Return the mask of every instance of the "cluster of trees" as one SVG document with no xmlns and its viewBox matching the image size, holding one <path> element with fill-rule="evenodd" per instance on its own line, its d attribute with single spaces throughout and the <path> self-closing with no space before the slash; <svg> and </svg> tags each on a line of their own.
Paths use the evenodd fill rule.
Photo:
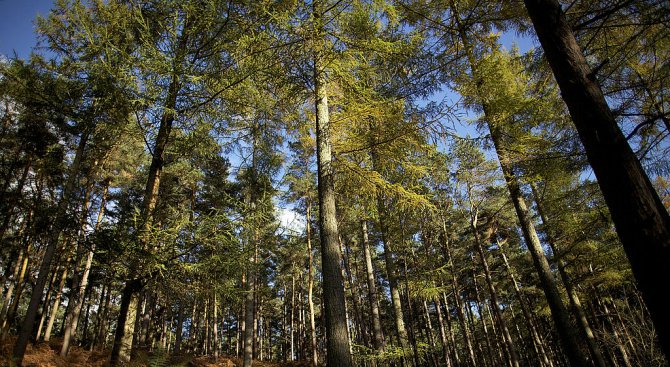
<svg viewBox="0 0 670 367">
<path fill-rule="evenodd" d="M 14 338 L 13 363 L 21 365 L 28 342 L 62 338 L 61 356 L 74 346 L 111 349 L 111 365 L 122 365 L 143 352 L 240 356 L 248 367 L 256 360 L 325 362 L 329 366 L 664 366 L 670 351 L 670 314 L 666 313 L 662 283 L 670 277 L 669 160 L 670 7 L 662 0 L 389 1 L 57 0 L 49 16 L 36 21 L 43 49 L 26 60 L 3 60 L 0 66 L 0 208 L 1 338 Z M 538 37 L 541 47 L 523 54 L 500 46 L 500 31 Z M 294 213 L 298 225 L 280 226 L 280 213 Z"/>
</svg>

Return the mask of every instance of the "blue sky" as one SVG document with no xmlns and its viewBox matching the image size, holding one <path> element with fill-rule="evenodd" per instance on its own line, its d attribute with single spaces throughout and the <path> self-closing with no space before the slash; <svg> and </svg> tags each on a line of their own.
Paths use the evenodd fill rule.
<svg viewBox="0 0 670 367">
<path fill-rule="evenodd" d="M 20 58 L 28 58 L 31 48 L 36 45 L 36 39 L 34 29 L 34 19 L 39 14 L 44 16 L 47 15 L 52 5 L 52 0 L 0 0 L 0 54 L 12 57 L 15 51 Z"/>
</svg>

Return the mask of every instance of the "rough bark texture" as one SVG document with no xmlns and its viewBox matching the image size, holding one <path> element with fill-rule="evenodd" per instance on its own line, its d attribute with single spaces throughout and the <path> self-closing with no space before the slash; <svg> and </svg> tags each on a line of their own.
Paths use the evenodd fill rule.
<svg viewBox="0 0 670 367">
<path fill-rule="evenodd" d="M 138 305 L 138 301 L 136 293 L 141 287 L 141 283 L 135 279 L 135 281 L 127 282 L 123 289 L 122 294 L 117 328 L 115 334 L 114 342 L 111 354 L 111 366 L 117 366 L 130 362 L 133 335 L 134 329 L 134 322 L 126 322 L 129 320 L 134 320 L 136 316 Z"/>
<path fill-rule="evenodd" d="M 560 88 L 563 98 L 567 105 L 612 216 L 617 231 L 631 264 L 632 269 L 650 313 L 660 340 L 661 347 L 667 358 L 670 354 L 670 315 L 667 311 L 666 291 L 657 284 L 670 278 L 670 218 L 650 181 L 620 130 L 599 86 L 595 80 L 562 10 L 558 0 L 524 0 L 525 4 L 545 54 Z"/>
<path fill-rule="evenodd" d="M 326 363 L 328 367 L 347 367 L 354 366 L 350 352 L 350 344 L 346 320 L 345 292 L 340 263 L 341 256 L 338 243 L 338 228 L 337 224 L 334 183 L 334 169 L 332 165 L 328 103 L 326 87 L 326 75 L 320 59 L 321 55 L 316 54 L 314 63 L 316 122 L 319 209 L 319 222 L 322 252 L 323 294 L 326 323 L 327 353 Z M 315 17 L 320 18 L 320 14 L 316 11 Z"/>
</svg>

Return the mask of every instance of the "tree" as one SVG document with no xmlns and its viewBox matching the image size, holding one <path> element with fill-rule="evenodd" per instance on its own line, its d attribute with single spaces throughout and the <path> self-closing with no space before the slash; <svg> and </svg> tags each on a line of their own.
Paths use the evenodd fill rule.
<svg viewBox="0 0 670 367">
<path fill-rule="evenodd" d="M 328 50 L 324 27 L 327 21 L 325 9 L 327 4 L 319 1 L 313 4 L 313 29 L 314 35 L 313 68 L 314 93 L 316 116 L 317 178 L 319 205 L 319 228 L 322 258 L 323 278 L 323 295 L 326 321 L 327 355 L 327 366 L 333 367 L 337 366 L 348 367 L 353 366 L 348 330 L 346 323 L 346 316 L 344 285 L 340 268 L 340 249 L 338 243 L 338 230 L 336 212 L 333 159 L 328 104 L 328 87 L 326 55 Z"/>
<path fill-rule="evenodd" d="M 657 330 L 665 354 L 670 356 L 670 315 L 663 311 L 665 302 L 663 294 L 656 286 L 658 280 L 668 278 L 667 264 L 670 259 L 670 217 L 650 181 L 617 125 L 598 84 L 593 77 L 593 72 L 584 58 L 558 1 L 552 0 L 524 0 L 525 4 L 539 39 L 579 134 L 590 163 L 595 173 L 623 245 Z"/>
</svg>

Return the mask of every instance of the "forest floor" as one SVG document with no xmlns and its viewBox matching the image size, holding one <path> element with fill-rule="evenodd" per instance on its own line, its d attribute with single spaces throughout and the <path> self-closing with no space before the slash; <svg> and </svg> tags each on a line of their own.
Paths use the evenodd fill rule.
<svg viewBox="0 0 670 367">
<path fill-rule="evenodd" d="M 59 353 L 62 343 L 61 339 L 54 339 L 48 343 L 43 342 L 33 345 L 29 344 L 24 358 L 23 367 L 105 367 L 109 366 L 110 350 L 95 350 L 91 351 L 74 346 L 66 358 L 61 357 Z M 174 356 L 163 353 L 144 353 L 136 356 L 127 367 L 161 366 L 202 367 L 242 367 L 242 360 L 236 357 L 222 356 L 215 360 L 213 356 L 202 356 L 182 355 Z M 0 343 L 0 367 L 10 366 L 12 349 L 15 338 L 11 336 Z M 261 361 L 254 361 L 253 367 L 305 367 L 310 365 L 306 362 L 295 362 L 281 363 Z"/>
</svg>

